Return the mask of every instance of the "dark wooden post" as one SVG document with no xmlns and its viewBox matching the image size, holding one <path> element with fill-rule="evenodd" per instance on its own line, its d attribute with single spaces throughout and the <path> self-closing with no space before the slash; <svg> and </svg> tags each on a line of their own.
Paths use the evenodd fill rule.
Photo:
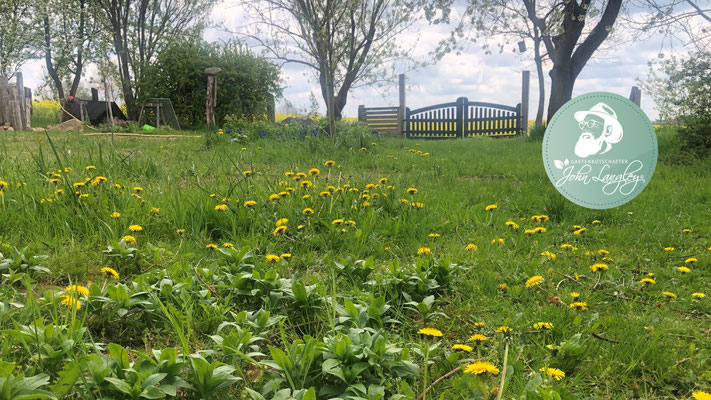
<svg viewBox="0 0 711 400">
<path fill-rule="evenodd" d="M 405 74 L 399 74 L 399 97 L 398 120 L 398 129 L 401 136 L 404 136 L 404 121 L 406 109 L 406 89 Z"/>
<path fill-rule="evenodd" d="M 465 115 L 466 109 L 468 105 L 468 99 L 464 97 L 459 97 L 456 102 L 456 137 L 460 138 L 464 138 L 464 131 Z"/>
<path fill-rule="evenodd" d="M 404 122 L 404 131 L 405 137 L 409 138 L 410 137 L 409 126 L 410 110 L 407 106 L 405 109 Z"/>
<path fill-rule="evenodd" d="M 8 80 L 6 75 L 0 75 L 0 125 L 2 125 L 9 121 L 9 113 L 7 109 L 8 107 L 7 103 L 8 101 Z"/>
<path fill-rule="evenodd" d="M 91 88 L 91 100 L 94 101 L 98 101 L 99 99 L 98 89 L 94 88 Z"/>
<path fill-rule="evenodd" d="M 215 126 L 215 109 L 217 97 L 216 89 L 217 85 L 216 75 L 221 71 L 221 68 L 215 67 L 205 68 L 204 72 L 207 76 L 207 83 L 206 106 L 206 120 L 208 127 Z"/>
<path fill-rule="evenodd" d="M 641 88 L 640 90 L 638 86 L 633 86 L 631 90 L 630 96 L 629 99 L 639 107 L 641 104 Z"/>
<path fill-rule="evenodd" d="M 365 106 L 363 105 L 359 105 L 358 110 L 358 121 L 361 122 L 366 122 L 366 113 Z"/>
<path fill-rule="evenodd" d="M 523 71 L 522 76 L 522 89 L 521 112 L 521 122 L 520 133 L 523 135 L 528 135 L 528 121 L 529 99 L 530 73 L 530 71 Z"/>
</svg>

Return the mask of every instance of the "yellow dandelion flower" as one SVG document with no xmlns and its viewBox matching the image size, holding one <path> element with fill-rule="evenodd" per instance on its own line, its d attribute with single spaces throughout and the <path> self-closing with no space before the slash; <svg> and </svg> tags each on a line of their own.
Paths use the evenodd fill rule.
<svg viewBox="0 0 711 400">
<path fill-rule="evenodd" d="M 143 191 L 143 188 L 139 186 L 137 186 L 133 188 L 133 190 L 139 193 Z"/>
<path fill-rule="evenodd" d="M 500 291 L 506 291 L 508 287 L 509 286 L 505 283 L 501 283 L 498 287 Z"/>
<path fill-rule="evenodd" d="M 109 267 L 104 267 L 99 271 L 107 277 L 109 277 L 115 279 L 119 279 L 119 275 L 117 271 Z"/>
<path fill-rule="evenodd" d="M 465 367 L 463 372 L 469 374 L 479 375 L 489 373 L 493 375 L 497 375 L 499 373 L 499 369 L 493 364 L 489 362 L 477 361 L 469 364 Z"/>
<path fill-rule="evenodd" d="M 270 194 L 268 198 L 269 201 L 275 201 L 279 199 L 279 195 L 275 193 L 271 194 Z"/>
<path fill-rule="evenodd" d="M 316 168 L 312 168 L 308 171 L 309 175 L 315 176 L 320 174 L 320 171 Z"/>
<path fill-rule="evenodd" d="M 280 218 L 280 219 L 276 221 L 275 226 L 277 227 L 285 225 L 289 222 L 289 219 L 287 218 Z"/>
<path fill-rule="evenodd" d="M 322 197 L 326 197 L 330 196 L 330 192 L 328 191 L 323 191 L 319 193 L 319 196 Z"/>
<path fill-rule="evenodd" d="M 292 171 L 287 171 L 286 173 L 285 171 L 285 176 L 290 177 L 294 176 L 296 174 Z"/>
<path fill-rule="evenodd" d="M 288 194 L 289 193 L 285 191 L 281 191 L 277 194 L 281 197 L 286 197 Z"/>
<path fill-rule="evenodd" d="M 481 334 L 475 334 L 471 336 L 470 336 L 468 340 L 471 341 L 478 343 L 482 343 L 488 341 L 488 339 L 485 335 Z"/>
<path fill-rule="evenodd" d="M 585 228 L 581 228 L 579 229 L 578 229 L 573 232 L 575 236 L 576 235 L 580 235 L 586 232 L 588 230 Z"/>
<path fill-rule="evenodd" d="M 473 327 L 477 329 L 484 327 L 485 323 L 480 321 L 473 323 Z"/>
<path fill-rule="evenodd" d="M 700 299 L 706 297 L 705 293 L 701 292 L 694 292 L 696 293 L 692 293 L 691 296 L 696 299 Z"/>
<path fill-rule="evenodd" d="M 685 263 L 688 263 L 692 264 L 697 262 L 698 261 L 697 258 L 691 257 L 687 259 L 686 258 Z"/>
<path fill-rule="evenodd" d="M 273 232 L 273 236 L 277 236 L 283 233 L 287 230 L 287 227 L 285 225 L 281 225 L 281 226 L 276 227 Z"/>
<path fill-rule="evenodd" d="M 662 295 L 667 298 L 671 300 L 673 300 L 677 298 L 677 295 L 674 293 L 669 291 L 666 291 L 662 292 Z"/>
<path fill-rule="evenodd" d="M 282 253 L 281 255 L 280 253 L 280 258 L 284 260 L 289 260 L 291 257 L 292 256 L 291 253 Z"/>
<path fill-rule="evenodd" d="M 256 201 L 250 200 L 246 201 L 244 203 L 245 206 L 250 208 L 256 205 Z"/>
<path fill-rule="evenodd" d="M 130 225 L 128 229 L 132 232 L 139 232 L 143 230 L 143 229 L 140 225 L 134 224 L 132 225 Z"/>
<path fill-rule="evenodd" d="M 665 246 L 664 251 L 671 252 L 669 251 L 673 251 L 676 249 L 673 247 L 666 247 Z"/>
<path fill-rule="evenodd" d="M 267 254 L 265 257 L 267 262 L 276 262 L 280 261 L 281 258 L 277 255 L 271 254 Z"/>
<path fill-rule="evenodd" d="M 494 331 L 497 333 L 502 333 L 506 334 L 511 332 L 513 330 L 508 326 L 500 326 Z"/>
<path fill-rule="evenodd" d="M 431 238 L 439 238 L 441 235 L 437 233 L 430 233 L 428 236 Z"/>
<path fill-rule="evenodd" d="M 682 233 L 691 233 L 692 231 L 692 230 L 688 228 L 684 228 L 683 230 L 682 228 Z"/>
<path fill-rule="evenodd" d="M 179 235 L 180 235 L 184 234 L 185 230 L 186 229 L 176 229 L 176 233 Z"/>
<path fill-rule="evenodd" d="M 691 271 L 688 267 L 682 266 L 680 266 L 676 268 L 678 271 L 684 274 L 691 272 Z"/>
<path fill-rule="evenodd" d="M 250 170 L 246 170 L 242 172 L 243 176 L 248 177 L 250 177 L 252 175 L 252 171 Z"/>
<path fill-rule="evenodd" d="M 495 204 L 490 204 L 485 207 L 485 211 L 492 211 L 498 208 L 499 207 Z"/>
<path fill-rule="evenodd" d="M 305 208 L 304 210 L 303 208 L 302 214 L 307 215 L 312 215 L 314 213 L 313 209 L 309 208 Z"/>
<path fill-rule="evenodd" d="M 418 209 L 422 209 L 424 206 L 425 205 L 421 202 L 413 202 L 412 204 L 411 202 L 411 207 Z"/>
<path fill-rule="evenodd" d="M 593 272 L 601 271 L 605 271 L 609 269 L 608 265 L 606 264 L 601 263 L 597 263 L 590 266 L 590 270 Z"/>
<path fill-rule="evenodd" d="M 333 167 L 331 166 L 335 165 L 335 161 L 331 160 L 328 160 L 324 162 L 324 166 L 329 167 Z"/>
<path fill-rule="evenodd" d="M 562 370 L 555 368 L 545 368 L 545 367 L 540 369 L 540 371 L 544 372 L 549 376 L 553 378 L 557 381 L 559 381 L 565 378 L 565 374 Z"/>
<path fill-rule="evenodd" d="M 418 255 L 430 255 L 431 253 L 431 249 L 427 247 L 422 247 L 418 249 L 417 252 Z"/>
<path fill-rule="evenodd" d="M 593 220 L 592 223 L 593 225 L 597 225 L 601 223 L 601 221 L 599 220 Z"/>
<path fill-rule="evenodd" d="M 464 351 L 469 352 L 473 351 L 473 348 L 470 346 L 462 344 L 454 344 L 452 347 L 453 350 L 460 350 Z"/>
<path fill-rule="evenodd" d="M 547 231 L 546 228 L 542 227 L 537 227 L 533 229 L 535 233 L 545 233 Z"/>
<path fill-rule="evenodd" d="M 71 294 L 72 293 L 78 295 L 88 296 L 89 295 L 89 291 L 86 287 L 79 285 L 71 285 L 67 287 L 66 287 L 64 291 Z"/>
<path fill-rule="evenodd" d="M 533 324 L 533 329 L 540 330 L 549 330 L 553 329 L 553 324 L 549 322 L 538 322 Z"/>
<path fill-rule="evenodd" d="M 443 335 L 441 331 L 437 329 L 433 328 L 428 328 L 427 327 L 419 329 L 417 333 L 420 334 L 428 336 L 437 337 L 442 337 Z"/>
<path fill-rule="evenodd" d="M 603 256 L 607 256 L 609 253 L 609 251 L 605 249 L 599 249 L 598 252 L 599 255 Z"/>
<path fill-rule="evenodd" d="M 379 184 L 383 184 L 387 183 L 388 179 L 389 178 L 382 177 L 384 178 L 380 178 L 378 182 Z M 388 189 L 390 189 L 393 187 L 389 186 L 388 185 Z"/>
<path fill-rule="evenodd" d="M 640 280 L 640 283 L 642 283 L 646 285 L 652 285 L 656 283 L 653 279 L 649 278 L 644 278 Z"/>
<path fill-rule="evenodd" d="M 692 397 L 696 400 L 711 400 L 711 393 L 709 393 L 702 391 L 697 391 L 692 393 Z"/>
<path fill-rule="evenodd" d="M 541 256 L 545 256 L 548 260 L 554 260 L 558 257 L 555 254 L 549 251 L 545 251 L 540 254 Z"/>
<path fill-rule="evenodd" d="M 510 227 L 515 230 L 519 228 L 519 225 L 516 223 L 510 220 L 506 222 L 505 225 Z"/>
<path fill-rule="evenodd" d="M 526 281 L 525 285 L 527 288 L 531 288 L 536 286 L 544 282 L 544 278 L 541 276 L 536 275 L 531 277 Z"/>
<path fill-rule="evenodd" d="M 528 235 L 532 235 L 536 233 L 537 232 L 533 229 L 525 229 L 524 232 L 524 234 Z"/>
<path fill-rule="evenodd" d="M 588 309 L 587 307 L 587 303 L 585 302 L 574 302 L 569 305 L 569 308 L 574 309 L 581 310 L 579 311 L 584 311 Z"/>
<path fill-rule="evenodd" d="M 478 247 L 473 243 L 470 243 L 466 245 L 465 248 L 466 251 L 477 251 Z"/>
<path fill-rule="evenodd" d="M 406 191 L 408 194 L 413 195 L 417 193 L 419 191 L 415 188 L 411 188 L 413 187 L 409 188 Z"/>
<path fill-rule="evenodd" d="M 577 250 L 577 248 L 567 243 L 563 243 L 565 244 L 560 245 L 560 248 L 568 250 Z"/>
<path fill-rule="evenodd" d="M 227 204 L 217 204 L 219 205 L 215 205 L 214 208 L 215 211 L 220 211 L 224 212 L 228 210 L 228 208 Z"/>
<path fill-rule="evenodd" d="M 61 304 L 70 308 L 74 308 L 78 310 L 82 307 L 78 299 L 75 298 L 70 296 L 62 296 L 62 299 Z"/>
<path fill-rule="evenodd" d="M 59 189 L 55 190 L 55 196 L 65 195 L 63 194 L 65 193 L 63 189 Z"/>
<path fill-rule="evenodd" d="M 128 244 L 136 244 L 137 242 L 136 238 L 134 236 L 130 235 L 125 235 L 121 240 Z"/>
<path fill-rule="evenodd" d="M 215 250 L 219 247 L 217 245 L 213 243 L 210 243 L 206 245 L 206 248 L 210 250 Z"/>
<path fill-rule="evenodd" d="M 232 248 L 234 247 L 233 243 L 229 242 L 224 242 L 223 245 L 224 248 Z"/>
<path fill-rule="evenodd" d="M 333 225 L 340 225 L 344 223 L 344 220 L 342 219 L 334 219 L 332 222 Z"/>
<path fill-rule="evenodd" d="M 313 186 L 313 183 L 311 181 L 305 180 L 300 182 L 300 186 L 303 188 L 309 188 Z"/>
<path fill-rule="evenodd" d="M 573 299 L 578 299 L 580 297 L 580 293 L 576 292 L 571 292 L 570 295 Z"/>
<path fill-rule="evenodd" d="M 89 171 L 92 170 L 96 169 L 96 167 L 92 165 L 89 165 L 85 167 L 85 170 Z"/>
<path fill-rule="evenodd" d="M 494 244 L 499 244 L 501 245 L 505 243 L 505 240 L 502 238 L 498 238 L 496 239 L 492 239 L 491 243 Z"/>
</svg>

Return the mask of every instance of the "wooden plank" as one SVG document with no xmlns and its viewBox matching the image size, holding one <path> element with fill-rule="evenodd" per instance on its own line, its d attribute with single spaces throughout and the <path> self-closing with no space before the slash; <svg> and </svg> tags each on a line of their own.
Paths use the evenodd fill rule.
<svg viewBox="0 0 711 400">
<path fill-rule="evenodd" d="M 23 98 L 25 114 L 24 112 L 24 119 L 23 123 L 27 131 L 31 128 L 32 99 L 31 89 L 27 88 L 24 88 Z"/>
<path fill-rule="evenodd" d="M 522 92 L 521 111 L 521 115 L 522 125 L 521 134 L 528 135 L 528 119 L 529 101 L 530 71 L 523 71 L 522 78 Z"/>
<path fill-rule="evenodd" d="M 9 105 L 7 104 L 8 98 L 8 92 L 7 94 L 8 86 L 8 79 L 6 75 L 0 75 L 0 126 L 9 121 Z"/>
<path fill-rule="evenodd" d="M 16 72 L 16 91 L 17 97 L 14 98 L 18 101 L 20 109 L 20 122 L 19 120 L 20 125 L 15 127 L 16 130 L 24 130 L 28 128 L 25 125 L 25 115 L 24 92 L 24 82 L 22 72 Z"/>
</svg>

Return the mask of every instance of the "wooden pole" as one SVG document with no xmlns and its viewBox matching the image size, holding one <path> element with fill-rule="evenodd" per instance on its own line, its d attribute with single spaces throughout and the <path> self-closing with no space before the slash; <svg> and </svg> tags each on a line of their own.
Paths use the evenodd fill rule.
<svg viewBox="0 0 711 400">
<path fill-rule="evenodd" d="M 398 120 L 398 130 L 401 136 L 404 136 L 404 122 L 406 106 L 406 97 L 405 74 L 399 74 L 399 97 Z"/>
<path fill-rule="evenodd" d="M 520 131 L 522 135 L 528 135 L 528 121 L 529 99 L 530 73 L 530 71 L 525 70 L 522 74 L 522 87 L 521 110 L 521 129 Z"/>
<path fill-rule="evenodd" d="M 7 100 L 8 95 L 7 91 L 8 87 L 8 80 L 6 75 L 0 75 L 0 125 L 4 125 L 7 122 L 9 122 L 8 112 L 7 111 L 8 106 L 7 104 L 8 98 Z"/>
<path fill-rule="evenodd" d="M 26 130 L 29 130 L 31 127 L 32 102 L 32 93 L 30 88 L 25 87 L 23 95 L 24 106 L 24 125 Z"/>
<path fill-rule="evenodd" d="M 105 79 L 104 82 L 105 98 L 107 109 L 107 115 L 109 119 L 109 121 L 112 127 L 114 126 L 113 116 L 112 111 L 112 105 L 109 98 L 109 87 L 108 83 Z"/>
<path fill-rule="evenodd" d="M 208 74 L 207 75 L 207 82 L 206 105 L 206 121 L 209 128 L 215 125 L 215 109 L 217 97 L 216 87 L 217 83 L 216 78 L 216 74 L 220 72 L 222 68 L 215 67 L 205 68 L 204 73 Z"/>
<path fill-rule="evenodd" d="M 22 72 L 16 72 L 16 93 L 17 95 L 16 100 L 18 101 L 20 109 L 20 125 L 15 127 L 16 130 L 24 130 L 28 128 L 25 125 L 25 115 L 24 92 L 24 82 Z"/>
</svg>

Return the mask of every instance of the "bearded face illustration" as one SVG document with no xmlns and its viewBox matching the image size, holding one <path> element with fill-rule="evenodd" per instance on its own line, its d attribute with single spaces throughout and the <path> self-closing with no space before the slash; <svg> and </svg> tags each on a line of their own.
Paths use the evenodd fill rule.
<svg viewBox="0 0 711 400">
<path fill-rule="evenodd" d="M 585 158 L 597 154 L 604 154 L 612 149 L 612 144 L 618 143 L 622 139 L 623 131 L 616 114 L 610 107 L 603 103 L 598 103 L 588 111 L 580 111 L 575 113 L 575 118 L 579 121 L 579 126 L 582 131 L 575 146 L 575 154 L 580 157 Z"/>
</svg>

